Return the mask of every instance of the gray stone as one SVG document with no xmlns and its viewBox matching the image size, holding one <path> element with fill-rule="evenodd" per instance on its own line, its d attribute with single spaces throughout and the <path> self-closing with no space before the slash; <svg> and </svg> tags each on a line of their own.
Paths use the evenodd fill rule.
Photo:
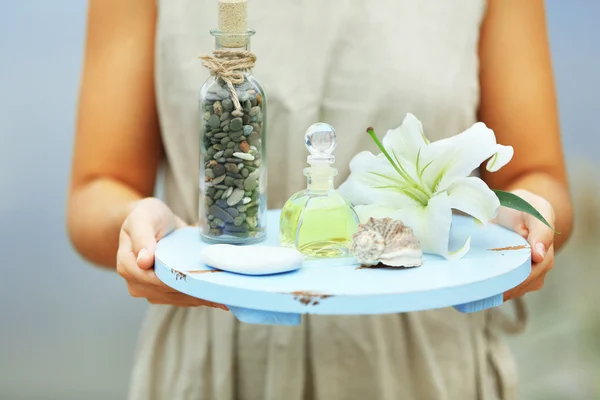
<svg viewBox="0 0 600 400">
<path fill-rule="evenodd" d="M 235 173 L 227 172 L 227 176 L 230 177 L 234 178 L 235 179 L 241 179 L 243 178 L 241 174 L 237 173 Z"/>
<path fill-rule="evenodd" d="M 220 142 L 222 145 L 226 145 L 228 143 L 232 141 L 232 139 L 231 138 L 226 136 L 227 137 L 222 138 Z"/>
<path fill-rule="evenodd" d="M 229 187 L 225 192 L 223 196 L 224 199 L 230 197 L 233 191 L 233 188 L 231 187 Z"/>
<path fill-rule="evenodd" d="M 229 142 L 226 146 L 229 150 L 230 149 L 234 148 L 235 144 L 235 142 L 231 141 L 233 142 Z"/>
<path fill-rule="evenodd" d="M 227 148 L 229 149 L 226 149 L 224 153 L 224 157 L 229 158 L 231 158 L 234 152 L 236 152 L 231 148 Z M 233 145 L 233 142 L 232 143 Z"/>
<path fill-rule="evenodd" d="M 260 107 L 258 106 L 254 106 L 256 107 L 252 107 L 249 113 L 250 116 L 253 117 L 257 116 L 260 112 Z"/>
<path fill-rule="evenodd" d="M 260 144 L 260 138 L 259 134 L 255 131 L 248 136 L 248 138 L 249 144 L 258 147 Z"/>
<path fill-rule="evenodd" d="M 224 184 L 228 186 L 234 186 L 235 184 L 235 178 L 230 176 L 226 176 L 225 181 L 224 179 Z"/>
<path fill-rule="evenodd" d="M 211 116 L 211 113 L 208 111 L 207 110 L 204 114 L 204 120 L 208 121 Z"/>
<path fill-rule="evenodd" d="M 213 167 L 213 175 L 217 177 L 225 174 L 226 173 L 226 169 L 223 165 L 219 164 L 218 164 Z"/>
<path fill-rule="evenodd" d="M 226 210 L 232 217 L 236 218 L 239 214 L 239 212 L 236 208 L 230 207 Z"/>
<path fill-rule="evenodd" d="M 240 102 L 244 102 L 248 100 L 249 100 L 250 96 L 251 95 L 247 92 L 242 92 L 240 96 L 239 94 L 238 97 Z"/>
<path fill-rule="evenodd" d="M 206 196 L 205 199 L 205 205 L 208 207 L 212 206 L 214 204 L 214 200 L 210 197 Z"/>
<path fill-rule="evenodd" d="M 214 114 L 213 115 L 212 114 L 208 120 L 208 123 L 212 129 L 219 128 L 220 126 L 220 119 L 218 115 Z"/>
<path fill-rule="evenodd" d="M 225 132 L 221 132 L 216 134 L 213 136 L 217 139 L 221 139 L 227 136 L 229 134 Z"/>
<path fill-rule="evenodd" d="M 220 163 L 224 163 L 226 162 L 226 158 L 222 157 L 220 158 L 219 158 L 216 160 Z"/>
<path fill-rule="evenodd" d="M 223 174 L 213 179 L 211 183 L 212 183 L 213 187 L 214 186 L 218 185 L 223 182 L 226 177 L 227 176 Z"/>
<path fill-rule="evenodd" d="M 243 130 L 237 130 L 239 131 L 235 131 L 229 132 L 229 135 L 232 140 L 236 141 L 241 138 L 243 134 Z"/>
<path fill-rule="evenodd" d="M 251 207 L 247 209 L 246 213 L 248 217 L 253 217 L 257 215 L 258 211 L 258 207 Z"/>
<path fill-rule="evenodd" d="M 245 212 L 247 210 L 247 206 L 239 204 L 236 208 L 239 212 Z"/>
<path fill-rule="evenodd" d="M 248 100 L 244 102 L 244 108 L 246 111 L 250 111 L 251 107 L 252 109 L 252 104 L 250 100 Z"/>
<path fill-rule="evenodd" d="M 222 157 L 224 152 L 225 151 L 221 150 L 216 153 L 215 152 L 214 158 L 217 159 Z M 218 175 L 220 175 L 219 173 Z"/>
<path fill-rule="evenodd" d="M 230 121 L 228 120 L 224 120 L 226 121 L 222 121 L 220 124 L 220 127 L 223 128 L 229 125 Z"/>
<path fill-rule="evenodd" d="M 250 135 L 252 133 L 253 129 L 253 127 L 249 125 L 244 125 L 243 128 L 243 134 L 246 136 Z"/>
<path fill-rule="evenodd" d="M 232 192 L 230 196 L 229 196 L 227 200 L 227 204 L 230 206 L 234 206 L 238 204 L 242 199 L 244 195 L 244 191 L 241 189 L 237 188 L 232 191 Z"/>
<path fill-rule="evenodd" d="M 210 215 L 211 214 L 215 216 L 215 217 L 220 219 L 224 221 L 224 222 L 231 223 L 233 222 L 233 218 L 231 215 L 221 208 L 215 205 L 214 205 L 209 208 Z"/>
<path fill-rule="evenodd" d="M 236 131 L 241 130 L 243 125 L 242 123 L 242 119 L 240 118 L 235 118 L 231 120 L 230 127 L 231 131 Z"/>
<path fill-rule="evenodd" d="M 239 110 L 233 110 L 231 114 L 235 117 L 242 117 L 244 115 L 243 111 Z"/>
<path fill-rule="evenodd" d="M 218 96 L 222 99 L 226 99 L 230 97 L 230 92 L 228 90 L 221 88 L 217 93 Z"/>
<path fill-rule="evenodd" d="M 228 120 L 230 117 L 230 113 L 226 111 L 227 112 L 223 112 L 223 113 L 220 118 L 220 119 L 222 122 Z"/>
<path fill-rule="evenodd" d="M 222 146 L 219 144 L 215 144 L 211 147 L 213 148 L 217 151 L 223 150 L 223 146 Z"/>
<path fill-rule="evenodd" d="M 234 173 L 238 173 L 239 171 L 239 169 L 235 163 L 227 163 L 225 166 L 228 172 Z"/>
<path fill-rule="evenodd" d="M 223 199 L 219 199 L 217 200 L 216 200 L 215 204 L 219 207 L 223 209 L 226 209 L 228 207 L 226 201 Z"/>
<path fill-rule="evenodd" d="M 228 186 L 221 184 L 220 185 L 216 185 L 214 186 L 216 189 L 223 190 L 223 191 L 229 188 L 228 187 Z M 221 197 L 223 197 L 223 194 L 221 194 Z"/>
<path fill-rule="evenodd" d="M 243 168 L 240 172 L 240 174 L 243 176 L 241 177 L 247 178 L 250 172 L 249 171 L 247 168 Z"/>
<path fill-rule="evenodd" d="M 205 176 L 212 179 L 213 177 L 214 179 L 214 174 L 212 170 L 213 169 L 205 169 Z"/>
<path fill-rule="evenodd" d="M 225 99 L 221 102 L 223 107 L 225 111 L 231 112 L 233 109 L 233 104 L 232 100 L 227 98 L 228 99 Z"/>
<path fill-rule="evenodd" d="M 238 215 L 238 217 L 235 217 L 233 222 L 235 226 L 241 226 L 243 224 L 244 220 L 244 218 L 243 217 Z"/>
<path fill-rule="evenodd" d="M 238 188 L 243 189 L 244 187 L 244 180 L 242 179 L 238 179 L 234 181 L 234 185 Z"/>
<path fill-rule="evenodd" d="M 238 233 L 236 232 L 242 233 L 246 233 L 247 231 L 247 226 L 242 223 L 241 226 L 232 225 L 228 224 L 225 226 L 225 230 L 229 232 L 231 232 Z"/>
<path fill-rule="evenodd" d="M 229 132 L 230 130 L 230 128 L 228 124 L 222 128 L 224 132 Z M 230 122 L 228 121 L 224 121 L 228 123 Z"/>
</svg>

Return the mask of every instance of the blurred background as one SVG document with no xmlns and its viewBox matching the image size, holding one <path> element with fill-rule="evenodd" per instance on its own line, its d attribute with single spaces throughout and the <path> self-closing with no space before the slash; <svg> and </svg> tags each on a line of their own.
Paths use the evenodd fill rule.
<svg viewBox="0 0 600 400">
<path fill-rule="evenodd" d="M 129 298 L 124 282 L 115 274 L 92 266 L 81 260 L 71 249 L 65 230 L 65 213 L 75 116 L 85 31 L 86 1 L 63 0 L 59 3 L 45 0 L 2 1 L 0 5 L 0 187 L 0 251 L 3 275 L 0 279 L 0 400 L 35 399 L 125 399 L 136 339 L 146 306 L 145 302 Z M 600 145 L 597 118 L 600 111 L 600 24 L 600 2 L 596 0 L 547 0 L 547 9 L 563 136 L 576 210 L 576 230 L 569 244 L 559 256 L 555 268 L 547 277 L 545 290 L 527 296 L 531 315 L 531 323 L 526 333 L 509 339 L 519 361 L 520 399 L 600 399 L 600 259 L 600 159 L 597 155 Z"/>
</svg>

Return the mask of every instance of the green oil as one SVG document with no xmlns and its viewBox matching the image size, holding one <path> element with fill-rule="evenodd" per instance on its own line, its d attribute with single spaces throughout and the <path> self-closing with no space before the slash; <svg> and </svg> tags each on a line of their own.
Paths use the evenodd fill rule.
<svg viewBox="0 0 600 400">
<path fill-rule="evenodd" d="M 283 207 L 280 222 L 280 241 L 282 246 L 294 247 L 304 254 L 310 257 L 343 257 L 348 256 L 352 236 L 357 230 L 358 220 L 353 209 L 346 199 L 333 190 L 320 194 L 311 193 L 308 189 L 291 197 Z"/>
</svg>

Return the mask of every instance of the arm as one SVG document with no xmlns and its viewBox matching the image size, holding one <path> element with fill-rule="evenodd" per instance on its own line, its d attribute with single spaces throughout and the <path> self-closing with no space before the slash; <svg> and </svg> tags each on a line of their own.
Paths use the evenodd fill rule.
<svg viewBox="0 0 600 400">
<path fill-rule="evenodd" d="M 153 75 L 154 55 L 154 33 L 156 14 L 154 2 L 145 0 L 89 0 L 87 37 L 79 106 L 67 219 L 68 231 L 74 247 L 87 259 L 97 264 L 115 267 L 121 225 L 138 200 L 152 195 L 162 150 L 155 104 Z"/>
<path fill-rule="evenodd" d="M 482 168 L 482 177 L 490 187 L 506 190 L 524 189 L 546 199 L 555 211 L 557 231 L 562 233 L 554 237 L 554 248 L 560 248 L 569 237 L 572 229 L 573 215 L 561 142 L 550 55 L 545 22 L 544 0 L 488 0 L 488 10 L 482 27 L 479 52 L 481 65 L 480 73 L 481 95 L 479 118 L 495 131 L 499 143 L 513 145 L 515 152 L 513 160 L 499 172 L 491 173 Z"/>
</svg>

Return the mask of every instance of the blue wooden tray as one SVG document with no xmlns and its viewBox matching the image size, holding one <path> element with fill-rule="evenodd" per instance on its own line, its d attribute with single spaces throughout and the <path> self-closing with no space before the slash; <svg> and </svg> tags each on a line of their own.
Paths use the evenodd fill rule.
<svg viewBox="0 0 600 400">
<path fill-rule="evenodd" d="M 406 312 L 453 306 L 460 312 L 473 312 L 502 304 L 502 294 L 525 280 L 531 270 L 531 250 L 525 239 L 513 232 L 493 224 L 483 227 L 476 225 L 470 217 L 454 216 L 450 242 L 451 250 L 461 245 L 471 235 L 471 251 L 460 260 L 448 261 L 439 256 L 424 255 L 423 265 L 415 268 L 385 269 L 362 268 L 352 258 L 331 260 L 307 260 L 301 269 L 293 272 L 264 276 L 248 276 L 216 270 L 204 265 L 200 257 L 201 247 L 208 245 L 200 240 L 199 228 L 191 227 L 178 230 L 168 235 L 157 244 L 155 259 L 155 272 L 161 281 L 180 292 L 199 298 L 227 305 L 240 321 L 251 323 L 294 325 L 300 323 L 301 314 L 342 315 L 376 314 Z M 278 245 L 279 209 L 268 212 L 267 240 L 262 244 Z"/>
</svg>

